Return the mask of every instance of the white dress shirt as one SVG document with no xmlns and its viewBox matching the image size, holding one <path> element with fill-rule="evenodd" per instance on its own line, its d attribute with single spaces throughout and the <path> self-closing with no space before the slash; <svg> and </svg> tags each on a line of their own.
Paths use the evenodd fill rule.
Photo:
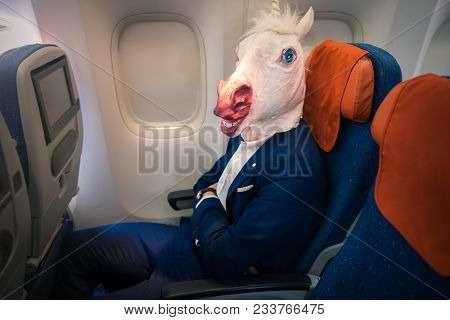
<svg viewBox="0 0 450 320">
<path fill-rule="evenodd" d="M 249 160 L 256 152 L 271 136 L 268 136 L 258 140 L 246 142 L 243 135 L 241 136 L 243 140 L 242 141 L 225 168 L 218 182 L 217 189 L 217 197 L 213 196 L 206 196 L 196 204 L 196 209 L 202 201 L 211 198 L 218 198 L 226 211 L 226 201 L 228 192 L 231 185 L 237 176 L 244 166 Z"/>
</svg>

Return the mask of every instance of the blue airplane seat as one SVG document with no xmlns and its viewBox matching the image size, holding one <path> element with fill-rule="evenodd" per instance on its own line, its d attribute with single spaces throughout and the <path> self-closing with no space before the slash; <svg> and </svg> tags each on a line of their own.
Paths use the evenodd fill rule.
<svg viewBox="0 0 450 320">
<path fill-rule="evenodd" d="M 324 265 L 319 261 L 322 252 L 326 252 L 327 248 L 340 247 L 346 236 L 349 229 L 359 214 L 367 198 L 377 172 L 378 156 L 378 147 L 371 137 L 370 129 L 373 117 L 382 101 L 392 88 L 401 81 L 402 76 L 400 67 L 394 57 L 385 51 L 372 45 L 356 43 L 352 44 L 368 52 L 368 57 L 373 65 L 374 77 L 374 91 L 373 102 L 370 117 L 368 121 L 360 123 L 341 117 L 341 122 L 337 138 L 333 148 L 330 152 L 322 152 L 327 167 L 328 187 L 328 198 L 324 221 L 310 244 L 298 260 L 297 271 L 303 273 L 310 273 L 319 276 L 322 269 L 330 256 L 325 255 Z M 319 264 L 319 269 L 313 271 L 311 268 L 315 262 Z"/>
<path fill-rule="evenodd" d="M 450 200 L 447 196 L 450 192 L 450 170 L 448 166 L 450 155 L 447 147 L 450 142 L 450 131 L 447 126 L 450 119 L 450 110 L 448 104 L 450 97 L 450 80 L 431 74 L 427 74 L 405 82 L 395 87 L 386 98 L 375 117 L 372 128 L 373 137 L 380 146 L 380 154 L 378 175 L 369 197 L 363 209 L 359 220 L 342 249 L 326 268 L 311 298 L 316 299 L 448 299 L 450 295 L 450 228 Z"/>
<path fill-rule="evenodd" d="M 19 98 L 17 92 L 17 83 L 16 79 L 17 75 L 17 71 L 21 63 L 32 54 L 39 50 L 50 45 L 34 44 L 32 45 L 27 45 L 23 47 L 10 50 L 6 52 L 1 56 L 0 63 L 0 94 L 1 92 L 0 110 L 8 127 L 12 137 L 15 141 L 18 154 L 23 170 L 27 184 L 29 179 L 28 158 L 24 135 L 20 110 L 19 105 Z"/>
<path fill-rule="evenodd" d="M 323 272 L 322 277 L 312 294 L 311 299 L 323 300 L 356 299 L 446 299 L 450 298 L 450 278 L 441 276 L 431 269 L 411 247 L 400 234 L 383 216 L 377 207 L 374 200 L 372 187 L 369 197 L 358 222 L 344 246 Z"/>
<path fill-rule="evenodd" d="M 29 201 L 20 161 L 17 154 L 13 140 L 0 112 L 0 299 L 22 299 L 25 293 L 23 286 L 25 280 L 26 260 L 30 251 L 31 243 L 30 230 L 31 232 L 31 221 Z"/>
<path fill-rule="evenodd" d="M 60 234 L 64 234 L 71 225 L 68 221 L 68 205 L 78 191 L 78 182 L 83 136 L 83 130 L 78 92 L 69 61 L 64 51 L 54 45 L 32 44 L 10 50 L 0 56 L 0 110 L 14 140 L 24 174 L 31 210 L 31 246 L 27 262 L 30 272 L 36 272 L 45 265 L 52 262 L 48 259 L 54 256 Z"/>
</svg>

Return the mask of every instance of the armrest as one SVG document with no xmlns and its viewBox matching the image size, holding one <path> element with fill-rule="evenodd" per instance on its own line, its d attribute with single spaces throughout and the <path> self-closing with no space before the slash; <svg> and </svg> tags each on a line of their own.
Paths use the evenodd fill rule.
<svg viewBox="0 0 450 320">
<path fill-rule="evenodd" d="M 250 275 L 240 276 L 235 278 L 218 280 L 211 279 L 182 282 L 175 283 L 168 285 L 162 289 L 162 299 L 195 299 L 234 294 L 253 292 L 269 291 L 300 290 L 309 290 L 311 285 L 311 279 L 305 274 L 259 274 L 255 275 Z"/>
<path fill-rule="evenodd" d="M 188 189 L 190 190 L 182 190 L 169 193 L 167 198 L 170 205 L 174 210 L 181 210 L 186 209 L 193 208 L 194 194 L 194 190 L 192 189 Z"/>
</svg>

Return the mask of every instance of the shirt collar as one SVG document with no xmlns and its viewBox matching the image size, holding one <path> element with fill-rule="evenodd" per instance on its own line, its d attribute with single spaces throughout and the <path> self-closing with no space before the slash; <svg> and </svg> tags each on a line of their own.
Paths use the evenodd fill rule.
<svg viewBox="0 0 450 320">
<path fill-rule="evenodd" d="M 241 134 L 241 144 L 246 147 L 249 148 L 258 148 L 263 145 L 266 141 L 270 139 L 273 136 L 267 136 L 261 139 L 247 142 L 243 136 Z"/>
<path fill-rule="evenodd" d="M 262 145 L 274 135 L 275 134 L 271 134 L 264 137 L 260 139 L 251 141 L 246 141 L 245 135 L 245 131 L 244 131 L 240 134 L 241 144 L 243 144 L 249 147 L 259 147 Z"/>
</svg>

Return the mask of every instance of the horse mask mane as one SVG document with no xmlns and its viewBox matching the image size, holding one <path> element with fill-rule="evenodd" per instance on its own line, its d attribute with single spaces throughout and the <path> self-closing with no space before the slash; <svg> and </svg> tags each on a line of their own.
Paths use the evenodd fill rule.
<svg viewBox="0 0 450 320">
<path fill-rule="evenodd" d="M 221 131 L 232 138 L 241 134 L 248 137 L 253 135 L 262 136 L 269 136 L 279 132 L 285 132 L 297 127 L 302 116 L 305 91 L 305 80 L 304 55 L 301 42 L 312 26 L 314 18 L 314 13 L 312 8 L 302 17 L 287 6 L 283 13 L 280 9 L 280 4 L 278 0 L 272 2 L 272 12 L 263 12 L 254 22 L 254 26 L 246 33 L 236 49 L 237 58 L 236 69 L 227 80 L 218 82 L 218 99 L 214 114 L 223 119 L 221 123 Z"/>
</svg>

